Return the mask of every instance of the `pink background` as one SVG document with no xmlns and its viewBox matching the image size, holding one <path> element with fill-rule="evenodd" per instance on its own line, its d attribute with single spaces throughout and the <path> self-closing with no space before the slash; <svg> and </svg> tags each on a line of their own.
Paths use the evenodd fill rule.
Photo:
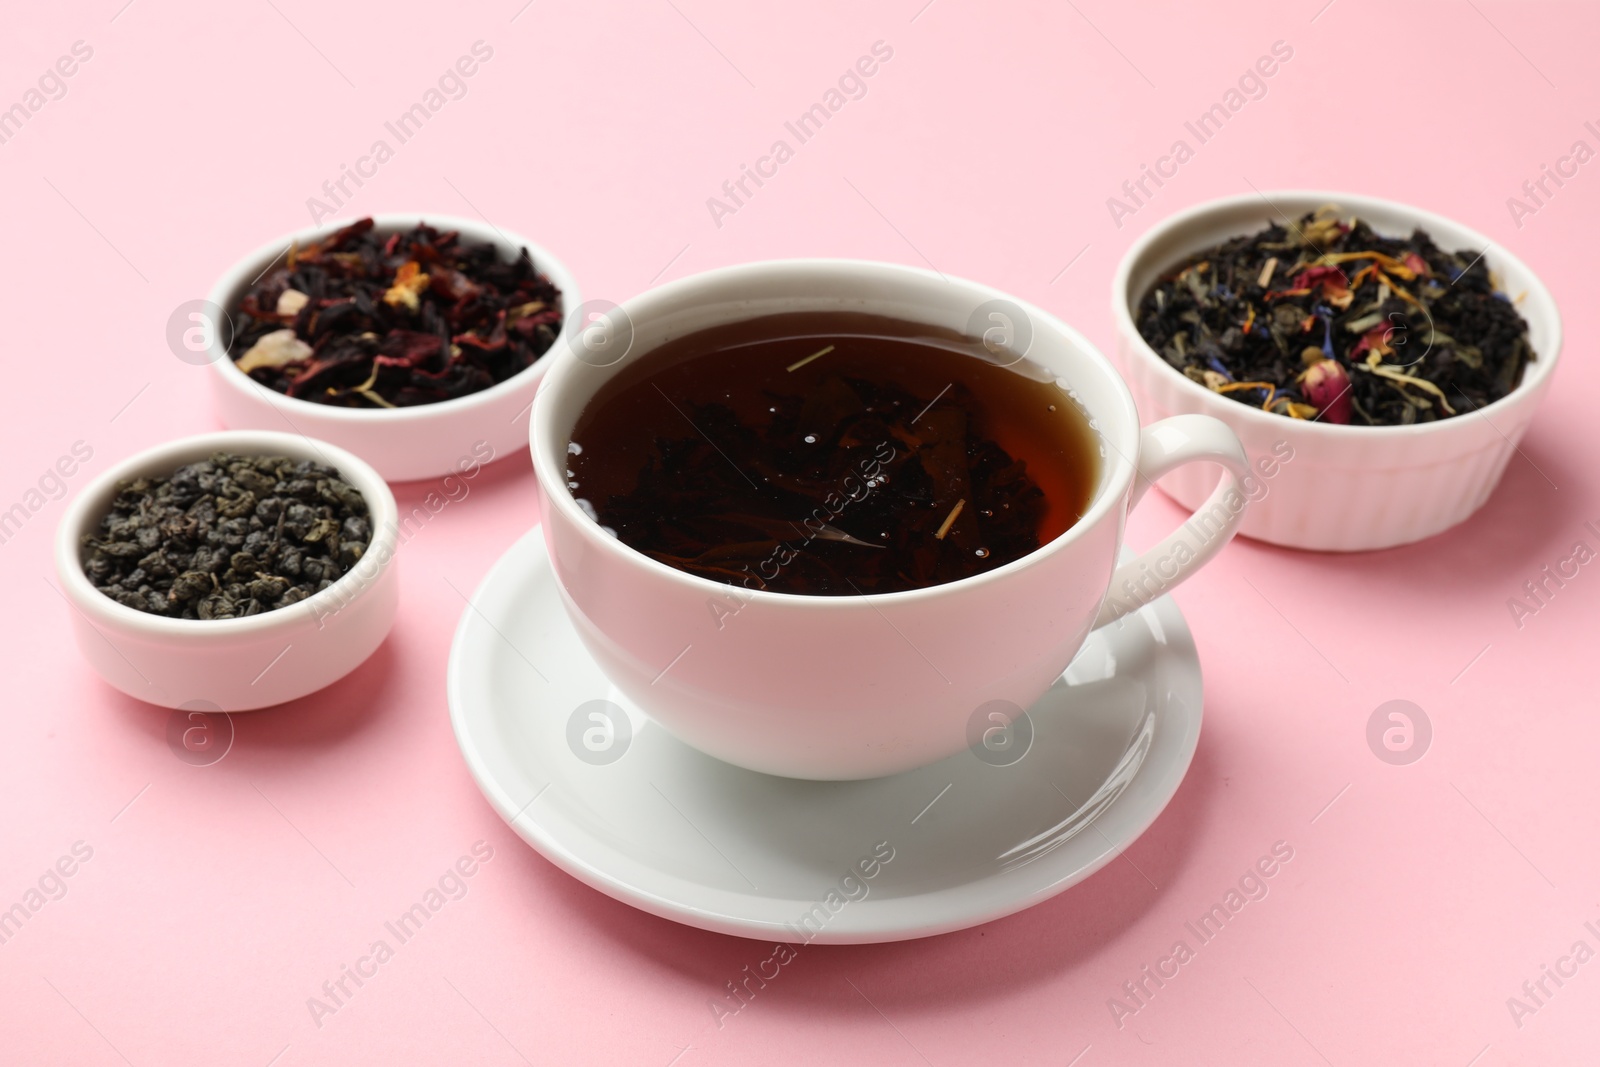
<svg viewBox="0 0 1600 1067">
<path fill-rule="evenodd" d="M 442 1062 L 1222 1064 L 1570 1064 L 1593 1045 L 1600 962 L 1588 962 L 1518 1027 L 1505 1002 L 1600 922 L 1594 661 L 1600 578 L 1587 567 L 1519 630 L 1506 602 L 1596 520 L 1594 241 L 1600 162 L 1589 164 L 1519 229 L 1505 202 L 1600 119 L 1593 10 L 1479 0 L 1406 6 L 1351 0 L 1212 5 L 905 2 L 766 6 L 697 0 L 367 5 L 361 10 L 299 0 L 214 5 L 105 1 L 12 11 L 0 40 L 0 107 L 81 39 L 94 55 L 0 152 L 7 346 L 0 509 L 11 506 L 78 440 L 95 453 L 70 488 L 137 449 L 213 427 L 204 370 L 173 357 L 166 319 L 248 249 L 311 222 L 306 203 L 479 38 L 494 58 L 359 192 L 345 213 L 413 210 L 486 217 L 561 254 L 590 296 L 614 299 L 701 269 L 771 256 L 839 255 L 899 261 L 982 280 L 1046 306 L 1110 349 L 1109 277 L 1128 242 L 1167 212 L 1218 195 L 1301 186 L 1344 188 L 1424 205 L 1488 233 L 1541 272 L 1566 314 L 1567 352 L 1554 391 L 1488 507 L 1462 528 L 1410 549 L 1339 558 L 1240 543 L 1176 595 L 1195 630 L 1208 680 L 1205 734 L 1177 800 L 1142 839 L 1088 882 L 1029 912 L 967 932 L 891 946 L 807 950 L 746 1010 L 717 1030 L 706 1002 L 771 948 L 648 917 L 577 884 L 520 843 L 488 808 L 459 759 L 446 716 L 443 675 L 459 597 L 534 519 L 532 472 L 523 454 L 497 464 L 402 550 L 403 613 L 387 646 L 345 682 L 289 707 L 238 718 L 234 750 L 210 768 L 182 764 L 166 746 L 167 713 L 117 695 L 89 673 L 71 642 L 48 551 L 64 503 L 50 499 L 0 551 L 10 726 L 0 752 L 0 908 L 12 904 L 80 840 L 94 855 L 0 952 L 1 1061 L 93 1064 Z M 479 839 L 495 854 L 441 914 L 319 1029 L 305 1002 Z M 1106 1004 L 1280 839 L 1296 856 L 1217 940 L 1119 1029 Z M 1295 50 L 1267 87 L 1120 229 L 1104 202 L 1280 39 Z M 894 55 L 816 138 L 719 228 L 704 203 L 880 39 Z M 1396 697 L 1416 701 L 1433 722 L 1432 749 L 1409 767 L 1381 763 L 1364 739 L 1369 714 Z M 1131 520 L 1131 541 L 1149 545 L 1180 513 L 1156 496 Z"/>
</svg>

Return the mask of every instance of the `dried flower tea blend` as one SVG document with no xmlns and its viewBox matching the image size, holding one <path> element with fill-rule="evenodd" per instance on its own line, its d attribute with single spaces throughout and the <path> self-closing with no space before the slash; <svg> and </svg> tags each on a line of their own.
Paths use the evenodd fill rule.
<svg viewBox="0 0 1600 1067">
<path fill-rule="evenodd" d="M 1469 412 L 1504 397 L 1517 386 L 1533 354 L 1525 321 L 1498 287 L 1480 250 L 1444 251 L 1421 229 L 1404 238 L 1380 236 L 1360 219 L 1339 219 L 1336 208 L 1328 205 L 1288 225 L 1274 225 L 1194 255 L 1160 280 L 1142 299 L 1136 316 L 1139 333 L 1169 364 L 1199 384 L 1236 401 L 1293 418 L 1359 425 L 1398 425 L 1433 421 Z"/>
<path fill-rule="evenodd" d="M 353 567 L 370 544 L 372 531 L 366 500 L 334 468 L 315 462 L 283 457 L 218 453 L 205 460 L 182 466 L 167 477 L 144 477 L 121 485 L 109 512 L 83 543 L 83 568 L 94 587 L 126 607 L 173 618 L 211 620 L 249 616 L 293 605 L 328 587 Z"/>
<path fill-rule="evenodd" d="M 568 486 L 581 507 L 624 543 L 679 570 L 747 588 L 822 596 L 894 592 L 954 581 L 1016 561 L 1070 528 L 1086 512 L 1099 475 L 1099 444 L 1077 404 L 1043 369 L 1027 361 L 1002 367 L 975 338 L 866 314 L 819 312 L 773 315 L 674 337 L 612 378 L 581 412 L 569 443 Z"/>
<path fill-rule="evenodd" d="M 263 385 L 298 399 L 347 408 L 392 408 L 428 404 L 469 395 L 503 382 L 531 366 L 554 343 L 563 322 L 561 291 L 538 272 L 525 247 L 515 261 L 504 263 L 493 244 L 464 245 L 457 232 L 441 232 L 424 224 L 403 233 L 380 237 L 370 217 L 352 224 L 307 249 L 291 248 L 283 265 L 273 268 L 248 290 L 234 316 L 235 333 L 228 352 L 239 369 Z"/>
</svg>

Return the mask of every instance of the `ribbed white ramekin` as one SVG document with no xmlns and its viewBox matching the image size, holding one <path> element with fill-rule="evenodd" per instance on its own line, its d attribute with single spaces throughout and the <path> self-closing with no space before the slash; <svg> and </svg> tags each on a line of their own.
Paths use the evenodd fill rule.
<svg viewBox="0 0 1600 1067">
<path fill-rule="evenodd" d="M 1430 212 L 1383 199 L 1330 192 L 1289 191 L 1245 195 L 1202 203 L 1162 221 L 1135 242 L 1123 258 L 1112 287 L 1118 361 L 1146 424 L 1180 413 L 1203 413 L 1226 421 L 1240 437 L 1260 476 L 1241 530 L 1242 535 L 1290 547 L 1331 551 L 1369 550 L 1405 544 L 1437 534 L 1467 519 L 1488 499 L 1527 428 L 1550 381 L 1561 347 L 1561 319 L 1549 290 L 1525 264 L 1475 231 Z M 1330 203 L 1386 234 L 1404 235 L 1420 227 L 1444 250 L 1479 249 L 1529 325 L 1529 338 L 1536 356 L 1512 394 L 1481 409 L 1432 423 L 1387 427 L 1327 424 L 1272 414 L 1217 394 L 1176 371 L 1139 336 L 1134 317 L 1139 302 L 1160 276 L 1185 258 L 1229 239 L 1315 210 Z M 1186 507 L 1196 507 L 1212 492 L 1220 476 L 1216 469 L 1191 464 L 1163 478 L 1157 486 Z"/>
</svg>

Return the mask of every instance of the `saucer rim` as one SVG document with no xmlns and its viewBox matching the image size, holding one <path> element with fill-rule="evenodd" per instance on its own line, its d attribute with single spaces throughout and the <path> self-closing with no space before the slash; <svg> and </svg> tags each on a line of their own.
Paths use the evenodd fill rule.
<svg viewBox="0 0 1600 1067">
<path fill-rule="evenodd" d="M 1041 883 L 1025 877 L 1049 866 L 1049 856 L 1010 871 L 997 871 L 920 894 L 860 902 L 838 913 L 825 928 L 803 942 L 810 944 L 864 944 L 916 939 L 978 926 L 1026 910 L 1089 878 L 1135 842 L 1168 807 L 1191 767 L 1203 720 L 1203 674 L 1189 624 L 1170 596 L 1163 596 L 1111 626 L 1145 623 L 1153 641 L 1159 628 L 1193 674 L 1193 695 L 1169 693 L 1166 700 L 1168 728 L 1160 730 L 1131 783 L 1146 783 L 1140 796 L 1126 788 L 1088 824 L 1101 828 L 1091 854 Z M 471 727 L 464 690 L 465 654 L 471 631 L 481 624 L 495 630 L 481 602 L 517 585 L 509 575 L 551 565 L 541 526 L 535 526 L 505 550 L 487 572 L 464 609 L 453 634 L 447 668 L 447 697 L 453 734 L 472 778 L 498 816 L 536 852 L 585 885 L 649 914 L 712 932 L 750 939 L 796 943 L 793 928 L 783 921 L 739 912 L 735 905 L 745 901 L 761 912 L 779 909 L 785 916 L 802 914 L 816 901 L 756 890 L 746 892 L 705 885 L 658 868 L 599 839 L 557 809 L 541 819 L 531 813 L 534 805 L 559 783 L 552 778 L 529 800 L 517 804 L 507 793 Z M 650 888 L 615 870 L 616 866 L 648 869 L 666 889 Z M 1026 881 L 1031 887 L 1022 892 L 995 891 L 997 885 Z M 562 831 L 588 846 L 582 854 L 564 841 Z M 1114 835 L 1105 832 L 1107 819 L 1125 819 Z M 1153 614 L 1156 628 L 1145 621 Z"/>
</svg>

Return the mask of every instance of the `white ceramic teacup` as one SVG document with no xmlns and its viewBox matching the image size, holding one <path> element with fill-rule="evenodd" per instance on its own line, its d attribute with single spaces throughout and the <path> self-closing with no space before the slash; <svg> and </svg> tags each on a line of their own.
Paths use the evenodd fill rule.
<svg viewBox="0 0 1600 1067">
<path fill-rule="evenodd" d="M 713 756 L 756 771 L 808 779 L 858 779 L 896 773 L 950 756 L 1009 719 L 1000 708 L 1027 709 L 1060 676 L 1090 632 L 1166 592 L 1201 566 L 1235 534 L 1247 502 L 1237 483 L 1250 472 L 1233 431 L 1208 416 L 1182 415 L 1141 430 L 1132 397 L 1112 365 L 1083 336 L 1042 310 L 982 285 L 901 266 L 844 260 L 794 260 L 741 265 L 691 276 L 644 293 L 577 329 L 558 353 L 534 406 L 531 435 L 545 537 L 565 606 L 585 645 L 625 697 L 679 738 Z M 580 412 L 604 382 L 669 338 L 730 321 L 808 309 L 868 312 L 986 337 L 1054 373 L 1088 415 L 1101 443 L 1100 476 L 1087 514 L 1067 532 L 1023 558 L 975 577 L 909 591 L 857 596 L 809 596 L 744 589 L 679 571 L 626 546 L 586 513 L 566 486 L 567 445 Z M 1117 567 L 1126 511 L 1156 479 L 1181 464 L 1219 462 L 1229 474 L 1193 518 L 1150 551 Z"/>
</svg>

